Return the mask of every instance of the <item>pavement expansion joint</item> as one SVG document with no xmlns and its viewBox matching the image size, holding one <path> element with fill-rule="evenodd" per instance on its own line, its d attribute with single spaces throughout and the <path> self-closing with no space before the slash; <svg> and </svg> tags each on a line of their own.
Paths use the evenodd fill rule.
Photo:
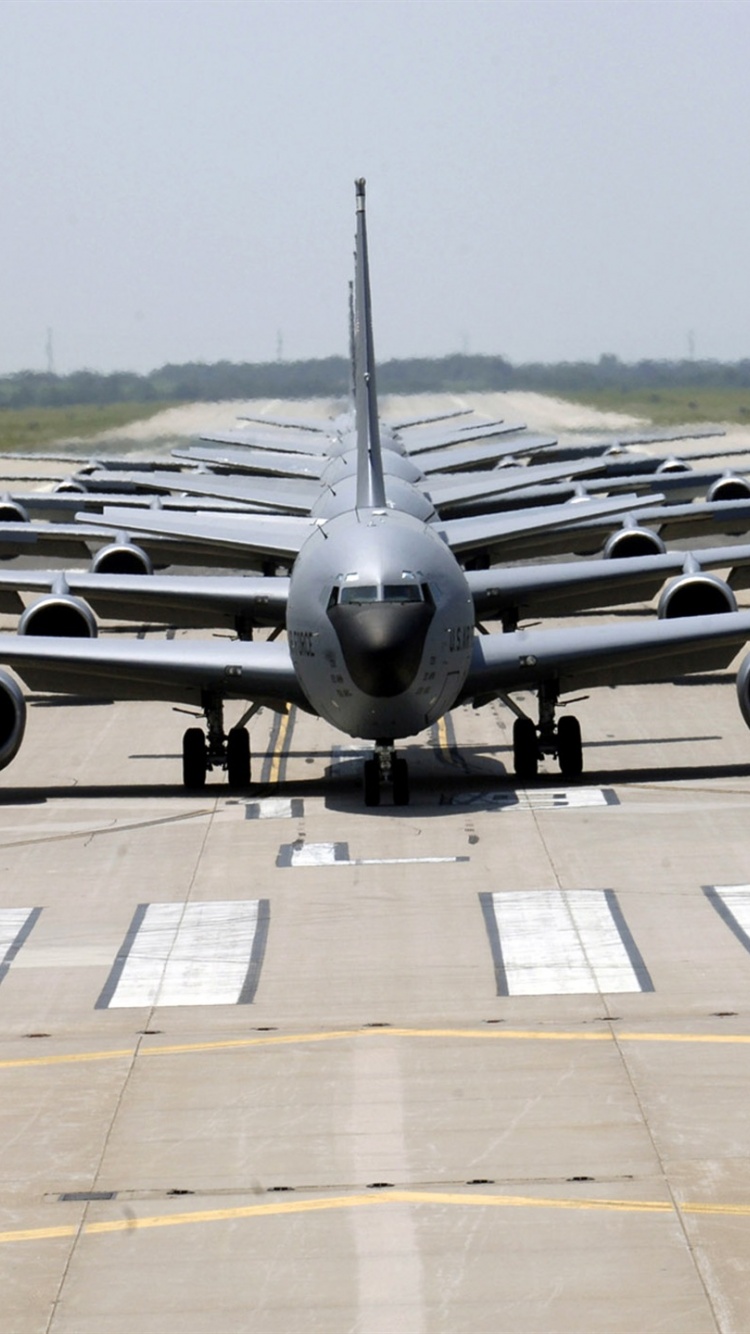
<svg viewBox="0 0 750 1334">
<path fill-rule="evenodd" d="M 497 1186 L 504 1190 L 532 1189 L 539 1187 L 592 1184 L 609 1188 L 639 1180 L 646 1184 L 651 1178 L 628 1173 L 601 1177 L 580 1173 L 569 1175 L 530 1175 L 466 1178 L 462 1176 L 441 1177 L 409 1180 L 338 1181 L 326 1184 L 308 1182 L 265 1184 L 257 1180 L 249 1184 L 219 1187 L 166 1187 L 76 1190 L 47 1192 L 43 1198 L 50 1203 L 123 1201 L 133 1203 L 189 1197 L 196 1199 L 245 1199 L 249 1196 L 260 1198 L 265 1195 L 294 1194 L 323 1198 L 333 1195 L 359 1194 L 363 1191 L 395 1190 L 404 1191 L 460 1191 L 486 1186 Z"/>
</svg>

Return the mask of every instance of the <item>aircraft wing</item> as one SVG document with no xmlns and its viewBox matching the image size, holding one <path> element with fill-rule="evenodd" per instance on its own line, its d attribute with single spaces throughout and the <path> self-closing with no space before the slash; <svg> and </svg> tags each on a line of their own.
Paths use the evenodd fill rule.
<svg viewBox="0 0 750 1334">
<path fill-rule="evenodd" d="M 400 432 L 414 427 L 435 424 L 460 417 L 472 416 L 474 409 L 470 407 L 464 407 L 448 411 L 414 418 L 394 420 L 388 419 L 386 425 L 395 432 Z"/>
<path fill-rule="evenodd" d="M 568 482 L 573 478 L 584 477 L 598 472 L 599 466 L 596 461 L 583 461 L 571 464 L 533 464 L 469 473 L 431 474 L 426 481 L 426 489 L 436 508 L 459 508 L 461 504 L 476 501 L 499 499 L 517 491 L 525 491 L 538 485 L 553 483 L 560 481 Z"/>
<path fill-rule="evenodd" d="M 247 414 L 239 414 L 237 420 L 265 426 L 271 426 L 280 430 L 288 430 L 299 433 L 322 434 L 328 434 L 330 430 L 330 425 L 326 420 L 298 419 L 284 419 L 265 416 L 254 416 Z"/>
<path fill-rule="evenodd" d="M 532 559 L 564 553 L 587 554 L 597 551 L 613 530 L 611 520 L 617 511 L 607 511 L 607 504 L 616 506 L 615 497 L 608 500 L 578 499 L 559 506 L 549 505 L 532 509 L 443 520 L 439 525 L 455 553 L 481 552 L 492 564 L 502 561 Z M 750 500 L 699 502 L 683 505 L 664 505 L 659 503 L 664 497 L 656 496 L 648 502 L 623 496 L 626 526 L 642 525 L 655 531 L 664 542 L 705 537 L 712 534 L 742 535 L 750 531 Z M 549 516 L 549 524 L 542 521 L 545 514 Z M 589 510 L 588 505 L 604 507 Z"/>
<path fill-rule="evenodd" d="M 85 522 L 89 515 L 81 515 L 83 522 L 71 524 L 55 524 L 40 522 L 15 522 L 0 523 L 0 557 L 6 560 L 17 554 L 36 556 L 43 553 L 45 557 L 53 556 L 69 561 L 90 560 L 92 544 L 96 548 L 120 535 L 114 529 L 108 530 L 104 527 L 88 528 Z"/>
<path fill-rule="evenodd" d="M 284 626 L 290 579 L 281 576 L 205 575 L 135 575 L 105 574 L 77 571 L 11 569 L 0 572 L 0 614 L 21 615 L 25 608 L 19 593 L 51 594 L 55 597 L 83 598 L 100 618 L 158 622 L 186 627 L 245 626 Z"/>
<path fill-rule="evenodd" d="M 607 533 L 612 527 L 612 520 L 643 506 L 642 498 L 626 496 L 619 498 L 586 499 L 557 505 L 549 505 L 509 512 L 492 513 L 439 521 L 437 526 L 455 554 L 465 555 L 473 551 L 490 552 L 491 558 L 515 559 L 517 545 L 523 537 L 530 540 L 531 546 L 543 533 L 551 534 L 553 543 L 562 540 L 561 550 L 571 550 L 569 530 L 574 529 L 577 534 L 582 527 L 588 538 L 602 525 Z"/>
<path fill-rule="evenodd" d="M 477 706 L 506 691 L 536 689 L 542 682 L 554 682 L 562 693 L 595 687 L 670 681 L 685 674 L 726 668 L 750 638 L 750 611 L 728 614 L 613 625 L 521 631 L 475 637 L 469 673 L 459 702 L 474 701 Z"/>
<path fill-rule="evenodd" d="M 557 442 L 554 437 L 515 434 L 508 439 L 502 437 L 486 442 L 466 442 L 447 447 L 416 452 L 409 450 L 409 454 L 425 474 L 434 472 L 467 471 L 494 464 L 505 458 L 532 456 L 537 453 L 546 451 Z"/>
<path fill-rule="evenodd" d="M 105 507 L 100 522 L 107 526 L 109 540 L 114 540 L 112 525 L 117 524 L 153 557 L 164 563 L 208 562 L 251 566 L 264 558 L 286 562 L 294 559 L 314 526 L 322 522 L 308 517 L 255 514 L 250 515 L 172 514 L 161 510 L 133 511 L 123 508 L 111 515 Z M 577 532 L 585 513 L 587 541 L 591 541 L 590 524 L 596 515 L 610 532 L 613 521 L 642 503 L 633 495 L 616 499 L 587 500 L 581 504 L 569 504 L 440 522 L 437 526 L 456 552 L 499 550 L 509 559 L 519 535 L 551 534 L 565 543 L 563 529 L 575 526 Z M 43 555 L 46 528 L 49 532 L 50 548 L 56 554 L 53 525 L 14 525 L 5 528 L 34 528 Z M 89 532 L 96 534 L 96 520 L 89 519 Z M 569 537 L 562 550 L 572 549 Z M 0 551 L 5 529 L 0 528 Z M 75 534 L 75 524 L 68 530 Z"/>
<path fill-rule="evenodd" d="M 222 447 L 216 446 L 197 445 L 174 449 L 173 454 L 176 460 L 201 463 L 237 473 L 255 473 L 270 476 L 319 479 L 330 458 L 326 455 L 295 455 L 278 451 L 242 449 L 228 445 Z"/>
<path fill-rule="evenodd" d="M 20 521 L 21 510 L 29 519 L 42 518 L 60 519 L 71 518 L 77 513 L 99 514 L 106 505 L 112 513 L 119 505 L 147 510 L 154 507 L 154 494 L 140 494 L 134 490 L 119 490 L 116 485 L 110 492 L 104 489 L 87 492 L 37 492 L 9 493 L 0 499 L 0 514 L 7 509 L 9 518 L 12 507 L 18 507 Z M 160 507 L 177 512 L 193 512 L 198 508 L 223 513 L 253 512 L 253 504 L 241 497 L 233 498 L 228 487 L 224 497 L 212 494 L 206 496 L 162 494 L 157 502 Z M 177 489 L 179 485 L 175 480 L 172 485 Z M 104 479 L 106 474 L 97 474 Z M 268 512 L 264 507 L 260 512 Z"/>
<path fill-rule="evenodd" d="M 282 709 L 287 703 L 309 708 L 293 669 L 286 642 L 246 642 L 238 640 L 162 640 L 69 639 L 0 635 L 0 663 L 13 668 L 32 691 L 123 700 L 164 700 L 200 707 L 205 692 L 214 692 L 222 697 L 258 702 Z"/>
<path fill-rule="evenodd" d="M 248 505 L 262 506 L 264 512 L 295 513 L 308 514 L 321 493 L 320 485 L 312 479 L 273 478 L 246 474 L 239 476 L 202 472 L 133 472 L 120 475 L 120 481 L 136 492 L 166 492 L 163 503 L 167 502 L 174 492 L 179 497 L 201 498 L 213 505 L 218 501 L 225 507 L 234 503 L 236 509 L 241 509 Z M 107 484 L 108 474 L 104 471 L 91 474 L 85 481 Z M 183 499 L 181 508 L 188 508 L 190 501 Z M 191 503 L 196 506 L 197 502 L 194 498 Z"/>
<path fill-rule="evenodd" d="M 416 437 L 410 437 L 405 443 L 409 454 L 415 456 L 427 451 L 438 450 L 491 439 L 494 437 L 527 432 L 524 423 L 507 423 L 499 422 L 482 423 L 466 428 L 440 432 L 425 432 Z"/>
<path fill-rule="evenodd" d="M 326 456 L 330 454 L 331 445 L 335 437 L 330 434 L 313 436 L 299 440 L 280 434 L 271 435 L 239 430 L 228 430 L 213 432 L 201 433 L 199 439 L 206 442 L 231 446 L 241 450 L 251 449 L 287 453 L 294 455 Z"/>
<path fill-rule="evenodd" d="M 235 556 L 241 559 L 243 553 L 289 560 L 296 556 L 317 521 L 303 516 L 255 514 L 250 515 L 174 514 L 158 510 L 128 512 L 125 508 L 110 515 L 105 507 L 101 522 L 110 526 L 115 522 L 126 528 L 141 545 L 146 545 L 148 539 L 157 539 L 157 549 L 164 543 L 164 549 L 176 554 L 182 549 L 190 555 L 214 549 L 215 554 L 223 554 L 225 560 Z"/>
<path fill-rule="evenodd" d="M 727 583 L 734 591 L 747 587 L 750 582 L 750 544 L 670 552 L 647 556 L 597 559 L 518 565 L 466 572 L 478 619 L 517 619 L 567 615 L 594 608 L 652 600 L 667 579 L 720 569 L 729 571 Z"/>
<path fill-rule="evenodd" d="M 122 508 L 112 512 L 105 507 L 101 519 L 94 520 L 91 515 L 81 515 L 82 522 L 73 524 L 31 523 L 0 523 L 0 557 L 9 558 L 20 553 L 46 558 L 55 557 L 72 563 L 90 560 L 92 552 L 109 543 L 135 542 L 156 564 L 199 564 L 226 567 L 235 564 L 242 568 L 260 568 L 270 559 L 285 563 L 293 561 L 310 530 L 312 520 L 298 516 L 257 514 L 242 516 L 231 514 L 172 513 L 165 510 Z"/>
<path fill-rule="evenodd" d="M 663 497 L 656 496 L 647 500 L 641 496 L 640 507 L 633 507 L 629 522 L 645 526 L 654 531 L 666 542 L 706 536 L 715 533 L 723 533 L 729 535 L 741 535 L 750 531 L 750 500 L 744 499 L 731 500 L 701 501 L 682 504 L 662 504 Z M 592 523 L 581 522 L 581 537 L 584 542 L 588 531 L 594 531 L 599 527 L 597 517 L 592 514 Z M 580 550 L 588 549 L 584 544 Z"/>
</svg>

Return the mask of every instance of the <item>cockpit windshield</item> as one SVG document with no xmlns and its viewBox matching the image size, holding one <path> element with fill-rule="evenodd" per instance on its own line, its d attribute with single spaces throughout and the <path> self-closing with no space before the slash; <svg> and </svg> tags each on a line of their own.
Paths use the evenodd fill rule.
<svg viewBox="0 0 750 1334">
<path fill-rule="evenodd" d="M 426 600 L 423 589 L 418 583 L 404 583 L 377 585 L 351 583 L 333 587 L 329 602 L 329 607 L 337 605 L 353 605 L 377 602 L 396 603 L 419 603 Z"/>
<path fill-rule="evenodd" d="M 383 597 L 385 601 L 396 602 L 418 602 L 422 601 L 422 595 L 419 586 L 415 584 L 385 584 L 383 590 Z"/>
<path fill-rule="evenodd" d="M 379 600 L 379 589 L 377 585 L 362 585 L 353 584 L 343 586 L 339 591 L 338 601 L 342 604 L 347 604 L 371 602 Z"/>
</svg>

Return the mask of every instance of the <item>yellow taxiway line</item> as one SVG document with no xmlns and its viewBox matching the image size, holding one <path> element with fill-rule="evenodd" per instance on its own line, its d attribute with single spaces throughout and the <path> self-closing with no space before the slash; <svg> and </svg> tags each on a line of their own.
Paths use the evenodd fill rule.
<svg viewBox="0 0 750 1334">
<path fill-rule="evenodd" d="M 274 753 L 270 767 L 268 780 L 269 784 L 278 784 L 286 736 L 289 728 L 291 715 L 289 712 L 281 716 L 280 725 Z"/>
<path fill-rule="evenodd" d="M 652 1200 L 596 1198 L 545 1197 L 418 1190 L 380 1189 L 372 1192 L 322 1198 L 277 1201 L 218 1209 L 190 1210 L 137 1217 L 128 1211 L 128 1216 L 108 1220 L 58 1226 L 21 1229 L 0 1232 L 0 1245 L 90 1236 L 98 1236 L 170 1227 L 203 1225 L 259 1218 L 281 1217 L 365 1208 L 403 1206 L 499 1209 L 521 1209 L 628 1214 L 688 1215 L 750 1218 L 750 1205 L 686 1203 L 675 1205 L 669 1200 Z"/>
<path fill-rule="evenodd" d="M 621 1032 L 604 1028 L 594 1031 L 562 1031 L 558 1030 L 418 1028 L 390 1027 L 379 1027 L 282 1034 L 265 1034 L 249 1037 L 165 1045 L 129 1047 L 72 1053 L 0 1059 L 0 1070 L 31 1067 L 45 1067 L 115 1060 L 127 1060 L 247 1049 L 383 1038 L 456 1040 L 502 1042 L 660 1043 L 698 1045 L 750 1045 L 750 1034 L 713 1033 Z"/>
</svg>

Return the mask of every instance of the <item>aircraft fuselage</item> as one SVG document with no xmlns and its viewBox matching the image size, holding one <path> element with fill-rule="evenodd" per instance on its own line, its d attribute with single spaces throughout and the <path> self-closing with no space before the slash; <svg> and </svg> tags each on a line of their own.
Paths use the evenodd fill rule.
<svg viewBox="0 0 750 1334">
<path fill-rule="evenodd" d="M 395 738 L 413 735 L 428 727 L 453 706 L 468 673 L 474 632 L 473 603 L 467 580 L 449 548 L 434 529 L 409 515 L 388 508 L 350 511 L 318 527 L 300 550 L 290 581 L 286 628 L 295 672 L 313 710 L 346 734 L 365 739 Z"/>
</svg>

